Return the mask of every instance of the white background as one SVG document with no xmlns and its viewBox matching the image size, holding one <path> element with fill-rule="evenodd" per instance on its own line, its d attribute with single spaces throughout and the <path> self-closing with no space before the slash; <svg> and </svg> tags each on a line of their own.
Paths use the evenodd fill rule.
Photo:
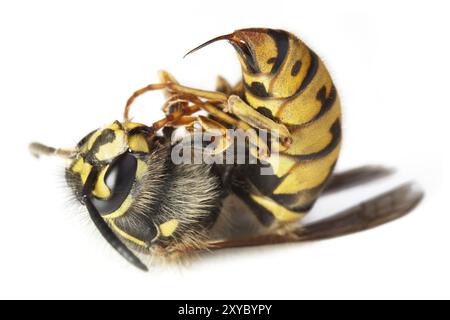
<svg viewBox="0 0 450 320">
<path fill-rule="evenodd" d="M 449 207 L 448 165 L 449 71 L 449 5 L 444 1 L 237 1 L 172 1 L 2 1 L 0 5 L 0 85 L 1 129 L 0 298 L 359 298 L 450 298 Z M 232 48 L 225 43 L 218 43 L 182 60 L 183 54 L 196 45 L 215 36 L 241 28 L 261 26 L 286 29 L 298 35 L 318 53 L 329 67 L 341 96 L 344 115 L 344 146 L 338 168 L 343 169 L 369 163 L 383 164 L 400 170 L 394 179 L 322 199 L 309 218 L 317 218 L 358 202 L 407 179 L 417 180 L 427 193 L 424 202 L 408 217 L 368 232 L 322 242 L 230 251 L 205 257 L 188 265 L 155 267 L 145 275 L 127 264 L 100 238 L 84 211 L 71 204 L 63 179 L 63 163 L 56 159 L 35 160 L 27 153 L 27 144 L 35 140 L 58 146 L 71 146 L 90 130 L 121 117 L 124 102 L 134 90 L 157 80 L 156 71 L 163 68 L 172 71 L 183 84 L 212 90 L 217 74 L 222 74 L 233 82 L 239 80 L 239 66 Z M 148 123 L 161 116 L 162 95 L 156 93 L 139 100 L 133 112 L 136 120 Z"/>
</svg>

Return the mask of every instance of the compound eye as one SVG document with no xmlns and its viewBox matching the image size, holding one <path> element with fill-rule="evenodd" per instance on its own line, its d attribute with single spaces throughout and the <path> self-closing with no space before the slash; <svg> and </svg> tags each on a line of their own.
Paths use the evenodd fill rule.
<svg viewBox="0 0 450 320">
<path fill-rule="evenodd" d="M 110 164 L 108 169 L 105 174 L 104 179 L 105 184 L 110 191 L 110 196 L 106 199 L 101 199 L 96 197 L 92 197 L 92 202 L 101 215 L 109 214 L 119 209 L 122 204 L 130 193 L 134 183 L 137 166 L 137 160 L 130 152 L 126 152 L 119 156 Z"/>
</svg>

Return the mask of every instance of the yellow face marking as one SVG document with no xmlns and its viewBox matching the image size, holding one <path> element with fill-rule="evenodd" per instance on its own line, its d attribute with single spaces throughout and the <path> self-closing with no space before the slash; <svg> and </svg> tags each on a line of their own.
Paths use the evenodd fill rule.
<svg viewBox="0 0 450 320">
<path fill-rule="evenodd" d="M 98 151 L 95 155 L 96 158 L 101 161 L 112 159 L 126 151 L 128 147 L 127 138 L 126 133 L 122 130 L 117 130 L 113 132 L 115 133 L 115 137 L 112 142 L 106 143 L 100 146 Z"/>
<path fill-rule="evenodd" d="M 146 243 L 145 242 L 134 237 L 130 235 L 124 231 L 119 228 L 114 222 L 115 221 L 111 221 L 109 222 L 113 230 L 117 232 L 120 236 L 138 245 L 143 247 L 147 247 Z"/>
<path fill-rule="evenodd" d="M 106 186 L 105 181 L 105 174 L 107 171 L 110 165 L 106 165 L 100 172 L 97 179 L 93 192 L 93 194 L 97 197 L 104 199 L 108 198 L 111 196 L 111 192 L 109 188 Z"/>
<path fill-rule="evenodd" d="M 148 143 L 147 142 L 144 136 L 140 134 L 135 134 L 128 138 L 128 144 L 130 149 L 136 152 L 141 152 L 148 153 L 149 151 Z"/>
<path fill-rule="evenodd" d="M 139 181 L 140 180 L 148 169 L 148 165 L 142 160 L 141 159 L 137 159 L 137 164 L 136 177 Z"/>
<path fill-rule="evenodd" d="M 163 223 L 159 226 L 161 233 L 164 237 L 168 237 L 172 235 L 175 231 L 178 226 L 179 222 L 179 221 L 175 219 L 172 219 L 168 221 Z"/>
<path fill-rule="evenodd" d="M 270 211 L 273 215 L 278 221 L 287 222 L 296 221 L 304 217 L 304 213 L 298 213 L 289 210 L 271 199 L 267 197 L 250 194 L 251 198 L 257 203 L 265 208 Z"/>
<path fill-rule="evenodd" d="M 81 156 L 75 163 L 72 167 L 72 172 L 77 173 L 80 175 L 81 180 L 83 184 L 85 183 L 91 171 L 92 167 L 92 165 L 84 161 L 84 160 Z"/>
<path fill-rule="evenodd" d="M 113 219 L 120 217 L 125 214 L 127 210 L 131 207 L 133 200 L 130 194 L 127 197 L 121 205 L 117 210 L 107 215 L 104 215 L 103 218 L 108 220 Z"/>
</svg>

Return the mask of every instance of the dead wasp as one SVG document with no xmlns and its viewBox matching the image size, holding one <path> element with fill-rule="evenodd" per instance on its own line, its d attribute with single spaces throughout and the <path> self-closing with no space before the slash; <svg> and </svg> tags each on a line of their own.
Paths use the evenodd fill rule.
<svg viewBox="0 0 450 320">
<path fill-rule="evenodd" d="M 78 200 L 85 205 L 93 222 L 106 240 L 128 261 L 143 270 L 148 269 L 133 252 L 167 256 L 177 253 L 186 253 L 200 250 L 262 245 L 328 238 L 368 229 L 400 217 L 412 210 L 424 195 L 409 183 L 322 220 L 304 225 L 298 223 L 313 206 L 320 194 L 333 192 L 387 175 L 389 171 L 380 167 L 368 166 L 333 175 L 341 144 L 341 112 L 338 94 L 329 74 L 320 58 L 298 38 L 286 31 L 258 28 L 240 30 L 213 39 L 194 49 L 190 53 L 218 40 L 228 40 L 236 50 L 242 69 L 242 81 L 233 87 L 219 76 L 217 91 L 200 90 L 181 85 L 168 72 L 160 72 L 161 83 L 149 85 L 135 92 L 127 101 L 122 122 L 116 121 L 87 135 L 72 150 L 57 149 L 36 143 L 29 145 L 33 154 L 59 155 L 67 158 L 66 181 Z M 225 134 L 230 128 L 252 133 L 242 143 L 258 161 L 250 163 L 174 163 L 173 150 L 180 142 L 170 134 L 175 128 L 184 128 L 184 135 L 190 137 L 199 132 L 216 131 L 214 155 L 227 153 L 236 143 Z M 130 106 L 137 97 L 151 90 L 164 90 L 168 96 L 163 108 L 166 116 L 149 126 L 131 122 L 129 116 Z M 241 220 L 255 216 L 258 226 L 251 231 L 231 235 L 231 229 L 239 228 Z M 225 215 L 232 223 L 226 229 L 217 227 Z M 269 140 L 262 139 L 262 130 L 269 131 Z M 262 169 L 269 170 L 269 174 L 262 174 Z"/>
</svg>

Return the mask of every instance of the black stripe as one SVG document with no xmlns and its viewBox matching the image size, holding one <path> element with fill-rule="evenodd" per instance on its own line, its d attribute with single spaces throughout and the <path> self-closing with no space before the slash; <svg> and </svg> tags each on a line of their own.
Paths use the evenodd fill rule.
<svg viewBox="0 0 450 320">
<path fill-rule="evenodd" d="M 278 53 L 271 70 L 271 74 L 275 74 L 278 71 L 287 55 L 289 47 L 289 38 L 288 33 L 282 30 L 269 30 L 268 33 L 271 36 L 275 42 L 277 49 Z"/>
<path fill-rule="evenodd" d="M 321 184 L 316 187 L 309 189 L 303 190 L 297 193 L 293 194 L 274 194 L 269 197 L 273 198 L 277 202 L 288 208 L 292 211 L 301 212 L 307 212 L 312 208 L 318 197 L 321 192 L 331 176 L 333 172 L 336 162 L 334 162 L 329 171 L 328 175 Z M 301 202 L 301 197 L 306 197 L 310 199 L 304 204 L 299 206 L 295 206 L 296 203 Z"/>
<path fill-rule="evenodd" d="M 106 144 L 114 141 L 116 136 L 114 130 L 108 128 L 103 130 L 99 136 L 97 137 L 90 150 L 89 149 L 85 156 L 85 161 L 93 165 L 95 165 L 101 163 L 106 163 L 110 162 L 110 160 L 106 160 L 100 161 L 96 158 L 96 153 L 99 151 L 100 147 Z"/>
<path fill-rule="evenodd" d="M 329 96 L 327 98 L 326 95 L 326 87 L 324 86 L 317 92 L 316 99 L 320 101 L 321 101 L 322 105 L 320 110 L 319 112 L 310 122 L 316 121 L 324 115 L 331 109 L 335 102 L 337 97 L 337 91 L 334 85 L 335 84 L 333 84 L 330 90 Z"/>
<path fill-rule="evenodd" d="M 303 155 L 292 155 L 286 154 L 284 155 L 288 157 L 295 158 L 297 162 L 298 161 L 310 161 L 322 158 L 331 153 L 341 141 L 341 128 L 340 119 L 338 118 L 332 125 L 330 129 L 330 133 L 332 134 L 332 139 L 328 145 L 326 147 L 319 151 L 314 153 Z"/>
<path fill-rule="evenodd" d="M 266 107 L 262 106 L 259 106 L 261 107 L 256 108 L 256 112 L 257 111 L 264 116 L 274 121 L 277 121 L 274 116 L 271 110 Z"/>
<path fill-rule="evenodd" d="M 306 75 L 299 88 L 296 92 L 300 92 L 306 88 L 312 80 L 316 74 L 318 69 L 319 61 L 318 62 L 318 57 L 310 48 L 309 51 L 311 58 L 311 62 Z"/>
<path fill-rule="evenodd" d="M 255 186 L 262 195 L 273 197 L 272 193 L 287 176 L 277 177 L 272 167 L 269 163 L 259 163 L 257 164 L 248 164 L 240 165 L 237 175 L 245 177 Z M 318 152 L 304 155 L 291 155 L 284 153 L 281 155 L 294 159 L 295 162 L 306 161 L 310 161 L 324 157 L 333 151 L 339 143 L 341 139 L 341 130 L 340 121 L 338 118 L 329 129 L 332 134 L 332 139 L 328 145 Z M 261 169 L 266 167 L 266 170 L 272 170 L 271 174 L 267 175 L 261 175 Z"/>
<path fill-rule="evenodd" d="M 233 186 L 233 191 L 249 208 L 256 218 L 260 221 L 262 225 L 266 226 L 270 226 L 275 219 L 271 211 L 260 205 L 253 200 L 243 186 L 237 184 Z"/>
<path fill-rule="evenodd" d="M 315 98 L 321 102 L 321 106 L 319 111 L 317 115 L 316 115 L 310 120 L 308 122 L 297 125 L 289 125 L 289 129 L 294 132 L 297 128 L 301 128 L 315 121 L 316 121 L 326 114 L 333 106 L 337 98 L 337 92 L 335 87 L 332 83 L 332 86 L 328 97 L 326 97 L 326 89 L 325 85 L 321 87 L 318 91 Z"/>
<path fill-rule="evenodd" d="M 251 181 L 254 187 L 263 195 L 270 196 L 275 188 L 282 182 L 283 178 L 278 178 L 273 171 L 272 166 L 268 163 L 259 163 L 257 164 L 248 164 L 240 165 L 238 171 L 237 175 L 244 177 Z M 271 170 L 271 174 L 265 175 L 261 175 L 261 171 L 264 167 L 265 170 Z"/>
</svg>

